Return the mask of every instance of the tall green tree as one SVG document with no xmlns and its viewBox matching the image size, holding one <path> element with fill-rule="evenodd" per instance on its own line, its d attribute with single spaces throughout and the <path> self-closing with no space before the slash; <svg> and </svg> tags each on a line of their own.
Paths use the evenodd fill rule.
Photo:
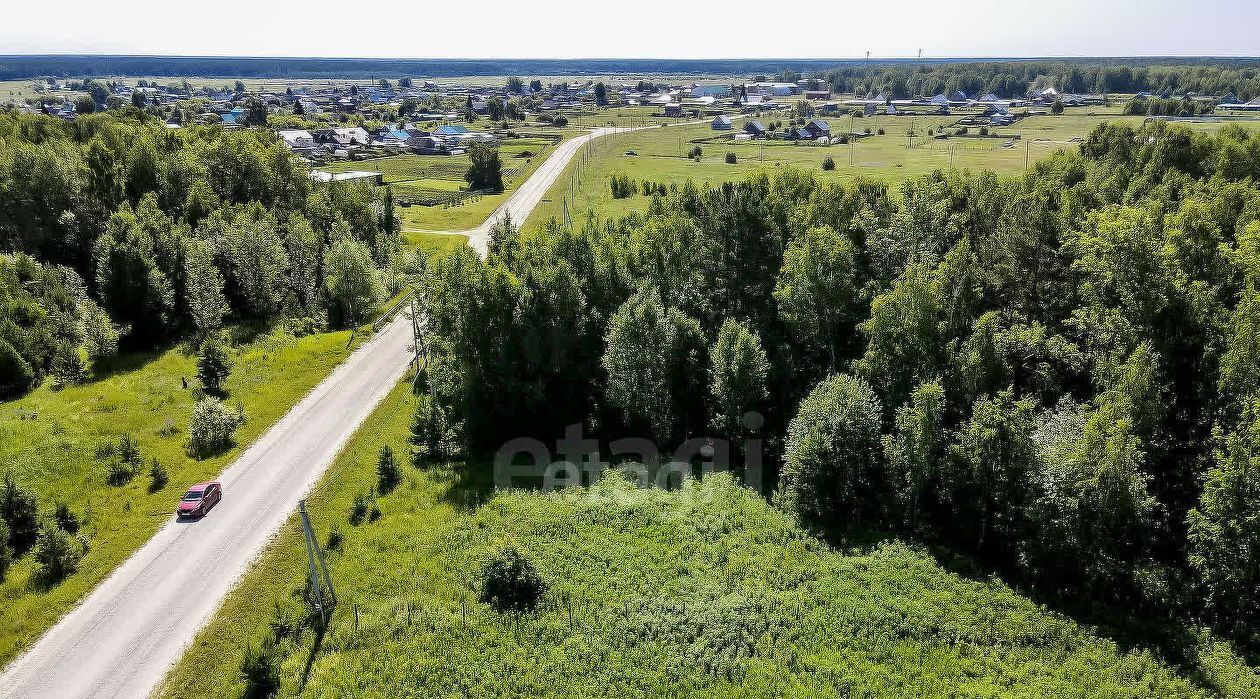
<svg viewBox="0 0 1260 699">
<path fill-rule="evenodd" d="M 954 527 L 956 534 L 972 539 L 967 543 L 980 551 L 1016 552 L 1027 531 L 1026 520 L 1035 492 L 1031 486 L 1038 471 L 1037 457 L 1032 434 L 1034 429 L 1034 404 L 1028 400 L 1017 401 L 1009 391 L 1003 391 L 994 397 L 977 400 L 969 420 L 961 426 L 950 450 L 953 472 L 950 477 L 958 514 Z"/>
<path fill-rule="evenodd" d="M 1206 474 L 1200 504 L 1188 514 L 1190 561 L 1199 574 L 1205 595 L 1204 606 L 1218 627 L 1253 648 L 1260 640 L 1260 404 L 1248 411 L 1248 420 L 1236 431 L 1225 436 L 1215 454 L 1213 467 Z"/>
<path fill-rule="evenodd" d="M 759 336 L 738 321 L 727 319 L 720 329 L 717 340 L 710 351 L 709 392 L 712 407 L 710 411 L 710 427 L 717 434 L 730 439 L 738 439 L 744 431 L 744 414 L 757 410 L 769 396 L 767 382 L 769 364 Z"/>
<path fill-rule="evenodd" d="M 821 532 L 855 525 L 877 525 L 885 521 L 891 489 L 882 454 L 880 428 L 882 408 L 873 390 L 863 379 L 847 375 L 837 375 L 820 382 L 803 401 L 788 427 L 786 450 L 777 501 L 780 507 L 796 516 L 804 526 Z"/>
<path fill-rule="evenodd" d="M 910 266 L 889 291 L 876 297 L 871 304 L 870 317 L 860 326 L 868 339 L 867 350 L 855 366 L 858 373 L 868 380 L 883 400 L 895 403 L 903 402 L 915 385 L 941 373 L 945 357 L 945 340 L 941 327 L 943 312 L 936 276 L 925 266 L 916 264 Z"/>
<path fill-rule="evenodd" d="M 325 255 L 325 290 L 329 299 L 345 326 L 354 327 L 363 322 L 372 312 L 376 304 L 384 297 L 384 289 L 368 248 L 358 241 L 343 238 L 334 242 Z"/>
<path fill-rule="evenodd" d="M 853 345 L 854 328 L 863 311 L 864 293 L 858 268 L 857 251 L 852 242 L 829 226 L 817 226 L 809 229 L 788 243 L 774 293 L 780 315 L 799 338 L 826 353 L 829 369 L 836 370 L 840 357 Z"/>
<path fill-rule="evenodd" d="M 610 404 L 618 409 L 629 427 L 644 429 L 657 440 L 658 445 L 666 445 L 685 428 L 697 395 L 704 395 L 695 384 L 703 371 L 703 337 L 696 322 L 675 309 L 666 309 L 655 289 L 646 288 L 638 291 L 615 312 L 609 322 L 602 364 L 607 376 L 606 397 Z"/>
<path fill-rule="evenodd" d="M 476 190 L 488 190 L 501 193 L 504 189 L 502 166 L 498 148 L 484 143 L 473 143 L 469 150 L 470 165 L 465 175 L 465 179 L 469 184 L 470 188 Z"/>
<path fill-rule="evenodd" d="M 210 244 L 204 241 L 193 239 L 187 242 L 184 257 L 185 298 L 187 306 L 187 313 L 198 332 L 204 334 L 213 332 L 219 328 L 230 309 L 223 290 L 224 281 L 214 260 L 214 252 Z"/>
<path fill-rule="evenodd" d="M 903 522 L 912 532 L 925 532 L 928 525 L 925 515 L 931 513 L 950 500 L 944 460 L 947 454 L 948 440 L 944 424 L 945 392 L 939 381 L 921 383 L 911 395 L 910 401 L 898 408 L 894 421 L 893 432 L 884 438 L 884 451 Z"/>
<path fill-rule="evenodd" d="M 172 280 L 159 265 L 156 241 L 142 226 L 134 214 L 124 209 L 111 217 L 103 235 L 97 240 L 93 250 L 96 288 L 111 316 L 131 326 L 131 336 L 140 342 L 153 342 L 164 336 L 173 325 L 175 305 L 175 289 Z"/>
</svg>

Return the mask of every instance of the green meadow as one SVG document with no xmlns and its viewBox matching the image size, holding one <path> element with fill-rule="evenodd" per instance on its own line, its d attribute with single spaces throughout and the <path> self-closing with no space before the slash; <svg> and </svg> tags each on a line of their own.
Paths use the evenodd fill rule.
<svg viewBox="0 0 1260 699">
<path fill-rule="evenodd" d="M 690 180 L 701 186 L 715 186 L 727 181 L 739 181 L 757 172 L 772 174 L 777 168 L 792 166 L 811 171 L 821 180 L 848 181 L 860 176 L 893 184 L 937 170 L 990 170 L 1003 174 L 1017 174 L 1037 160 L 1060 149 L 1077 147 L 1074 139 L 1084 139 L 1096 125 L 1106 120 L 1139 125 L 1144 118 L 1120 116 L 1115 108 L 1073 109 L 1060 116 L 1030 116 L 1008 127 L 994 127 L 988 137 L 980 137 L 978 127 L 970 127 L 967 136 L 952 135 L 959 116 L 922 116 L 824 117 L 834 134 L 871 131 L 871 135 L 855 139 L 848 145 L 798 144 L 786 141 L 732 141 L 748 119 L 786 122 L 788 117 L 772 115 L 736 117 L 733 130 L 722 132 L 703 124 L 631 132 L 595 141 L 582 158 L 575 158 L 526 223 L 534 226 L 562 216 L 565 197 L 573 219 L 590 213 L 606 218 L 645 208 L 650 198 L 642 195 L 614 200 L 608 183 L 613 175 L 625 175 L 635 180 L 669 184 Z M 1214 132 L 1226 122 L 1209 120 L 1181 122 L 1193 129 Z M 1260 118 L 1228 122 L 1260 129 Z M 703 150 L 699 161 L 687 157 L 693 146 Z M 825 172 L 821 164 L 830 156 L 836 169 Z M 728 152 L 736 155 L 736 164 L 726 163 Z M 934 137 L 945 130 L 949 138 Z"/>
</svg>

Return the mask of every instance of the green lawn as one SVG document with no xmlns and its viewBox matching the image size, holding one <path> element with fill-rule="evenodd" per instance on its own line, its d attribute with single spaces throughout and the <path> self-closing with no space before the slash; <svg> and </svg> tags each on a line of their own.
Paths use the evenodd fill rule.
<svg viewBox="0 0 1260 699">
<path fill-rule="evenodd" d="M 355 495 L 373 488 L 377 451 L 384 443 L 403 453 L 414 401 L 404 382 L 377 408 L 318 484 L 307 506 L 321 540 L 334 528 L 345 536 L 341 549 L 328 559 L 341 604 L 317 650 L 310 628 L 281 642 L 281 696 L 338 697 L 896 697 L 1158 697 L 1255 696 L 1257 679 L 1223 644 L 1202 643 L 1193 679 L 1144 653 L 1126 651 L 1068 619 L 1044 610 L 996 581 L 965 578 L 947 571 L 928 556 L 895 543 L 852 554 L 833 551 L 801 532 L 759 497 L 720 477 L 676 491 L 633 490 L 611 478 L 595 489 L 544 495 L 521 492 L 499 494 L 477 508 L 463 483 L 446 468 L 424 472 L 407 466 L 401 486 L 376 500 L 383 516 L 376 521 L 351 527 L 346 518 Z M 305 567 L 299 525 L 291 519 L 168 676 L 160 697 L 240 697 L 244 688 L 237 672 L 245 649 L 272 633 L 277 607 L 291 620 L 300 603 Z M 509 542 L 527 554 L 550 587 L 540 609 L 519 618 L 499 615 L 477 601 L 479 570 L 489 556 Z"/>
<path fill-rule="evenodd" d="M 993 128 L 994 137 L 981 138 L 974 126 L 967 137 L 928 138 L 928 130 L 938 131 L 955 123 L 961 116 L 878 116 L 869 118 L 827 117 L 834 133 L 884 129 L 885 134 L 858 139 L 853 145 L 797 145 L 782 141 L 750 142 L 691 142 L 720 135 L 705 124 L 636 132 L 596 141 L 592 147 L 593 157 L 572 162 L 564 175 L 557 180 L 525 225 L 537 225 L 562 214 L 562 200 L 567 194 L 571 218 L 577 220 L 589 210 L 604 218 L 646 208 L 649 199 L 642 195 L 614 201 L 608 188 L 611 175 L 624 174 L 636 180 L 668 183 L 689 180 L 706 187 L 744 178 L 758 171 L 773 173 L 777 167 L 794 166 L 809 170 L 824 180 L 848 181 L 860 175 L 893 184 L 940 169 L 987 169 L 1008 175 L 1024 171 L 1025 165 L 1060 149 L 1076 147 L 1071 139 L 1085 137 L 1098 123 L 1107 120 L 1139 125 L 1143 118 L 1118 116 L 1116 108 L 1070 110 L 1062 116 L 1031 116 L 1009 127 Z M 1222 122 L 1183 122 L 1193 130 L 1218 131 Z M 703 150 L 699 163 L 685 157 L 695 144 Z M 822 171 L 822 161 L 829 155 L 837 166 L 833 172 Z M 1260 129 L 1260 119 L 1232 122 Z M 727 152 L 736 154 L 737 164 L 725 163 Z M 730 134 L 737 133 L 745 122 L 737 120 Z M 917 134 L 912 142 L 906 135 L 911 128 Z M 763 123 L 784 117 L 762 116 Z"/>
<path fill-rule="evenodd" d="M 195 387 L 195 359 L 183 346 L 152 354 L 131 354 L 115 360 L 113 369 L 91 383 L 54 390 L 46 384 L 18 400 L 0 403 L 0 468 L 39 495 L 41 515 L 50 515 L 58 502 L 64 502 L 85 520 L 84 528 L 91 545 L 79 572 L 47 590 L 33 580 L 33 556 L 23 556 L 0 586 L 0 667 L 40 635 L 168 520 L 183 486 L 215 476 L 349 354 L 348 331 L 295 338 L 279 330 L 259 336 L 238 348 L 228 385 L 230 403 L 241 402 L 249 421 L 238 431 L 236 448 L 212 459 L 197 462 L 184 454 L 187 423 L 194 402 L 192 391 L 183 389 L 181 376 Z M 141 474 L 124 487 L 106 485 L 106 467 L 93 458 L 98 444 L 116 442 L 124 432 L 136 440 L 146 464 Z M 148 462 L 155 457 L 167 467 L 171 480 L 164 490 L 149 494 Z"/>
</svg>

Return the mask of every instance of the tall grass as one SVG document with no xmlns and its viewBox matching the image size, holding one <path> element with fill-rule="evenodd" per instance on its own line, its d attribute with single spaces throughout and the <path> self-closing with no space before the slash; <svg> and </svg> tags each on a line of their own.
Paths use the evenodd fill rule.
<svg viewBox="0 0 1260 699">
<path fill-rule="evenodd" d="M 377 454 L 382 443 L 401 448 L 415 401 L 403 385 L 388 398 L 347 446 L 309 504 L 318 531 L 338 530 L 341 549 L 329 559 L 341 603 L 326 634 L 291 634 L 282 639 L 281 696 L 325 697 L 480 696 L 619 697 L 1199 697 L 1213 694 L 1145 652 L 1127 652 L 1089 629 L 1044 609 L 993 580 L 972 580 L 947 571 L 924 553 L 892 541 L 865 551 L 835 552 L 804 533 L 762 499 L 720 476 L 672 492 L 636 489 L 610 478 L 592 489 L 550 494 L 518 492 L 495 494 L 474 510 L 459 469 L 408 470 L 399 488 L 374 500 L 383 513 L 379 521 L 352 526 L 346 522 L 351 503 L 375 483 Z M 240 696 L 237 670 L 247 643 L 257 647 L 272 632 L 273 607 L 299 605 L 305 564 L 298 527 L 292 523 L 266 552 L 167 681 L 164 696 Z M 501 615 L 476 600 L 484 563 L 510 544 L 536 565 L 548 588 L 535 612 Z M 1236 697 L 1257 689 L 1255 676 L 1225 648 L 1210 645 L 1204 668 Z"/>
</svg>

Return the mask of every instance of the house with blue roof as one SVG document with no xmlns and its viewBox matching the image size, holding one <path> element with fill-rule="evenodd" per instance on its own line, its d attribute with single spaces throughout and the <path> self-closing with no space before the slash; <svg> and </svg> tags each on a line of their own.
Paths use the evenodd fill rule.
<svg viewBox="0 0 1260 699">
<path fill-rule="evenodd" d="M 438 127 L 432 134 L 436 136 L 458 136 L 470 133 L 468 128 L 465 126 L 457 124 L 449 124 Z"/>
</svg>

